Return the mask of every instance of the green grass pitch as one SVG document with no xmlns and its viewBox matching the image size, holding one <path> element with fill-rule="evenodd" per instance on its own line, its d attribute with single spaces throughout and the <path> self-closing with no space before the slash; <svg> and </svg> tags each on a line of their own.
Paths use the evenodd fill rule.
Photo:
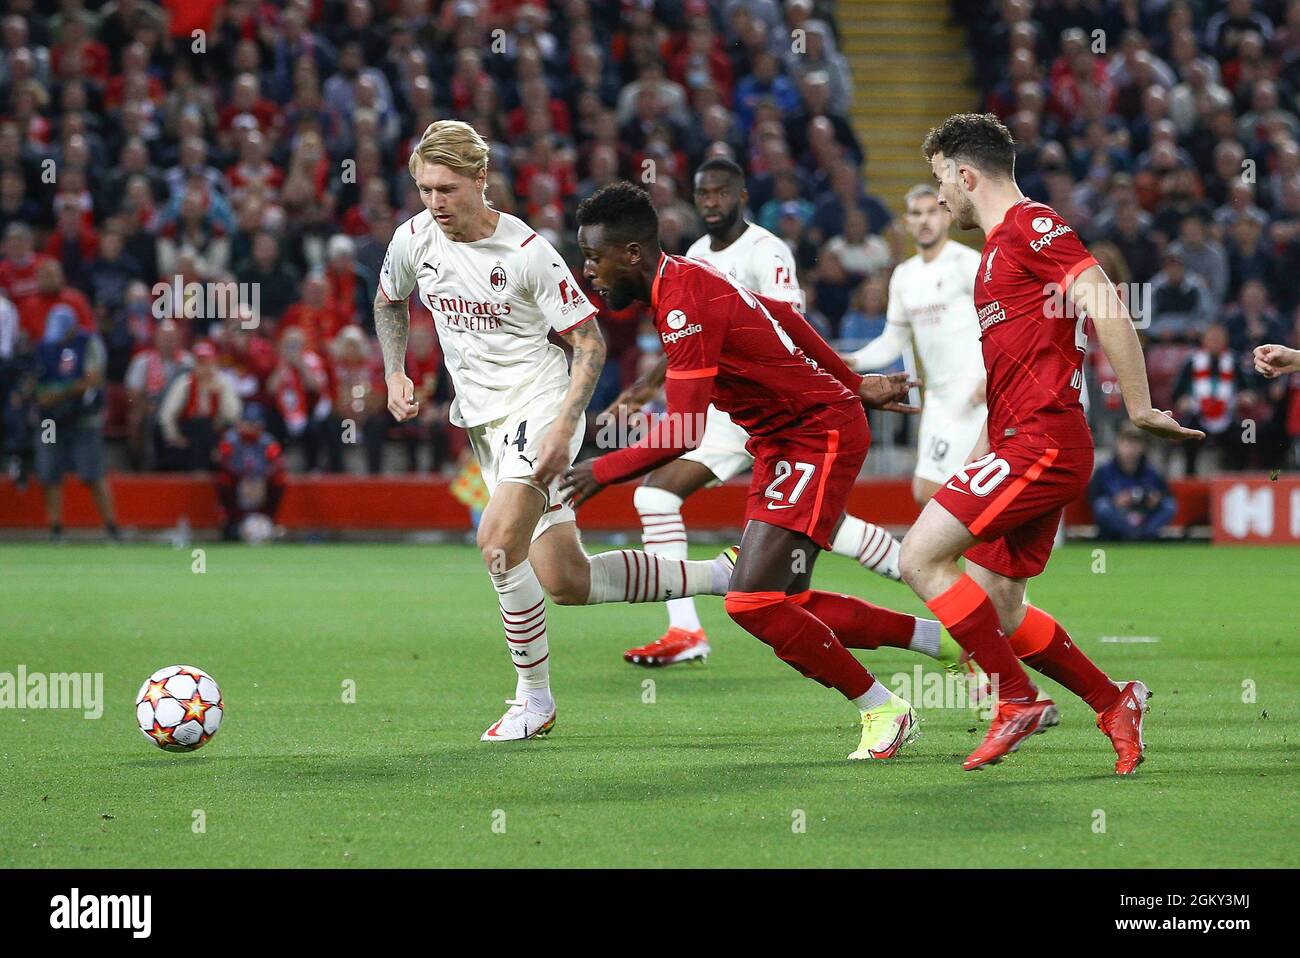
<svg viewBox="0 0 1300 958">
<path fill-rule="evenodd" d="M 835 693 L 797 675 L 729 621 L 716 597 L 698 600 L 715 652 L 708 664 L 650 671 L 623 664 L 622 649 L 660 634 L 665 612 L 654 605 L 551 608 L 549 618 L 558 725 L 547 740 L 493 746 L 477 741 L 515 687 L 489 581 L 469 546 L 207 546 L 205 573 L 192 572 L 190 553 L 161 546 L 0 546 L 0 672 L 104 672 L 106 706 L 99 721 L 64 710 L 0 709 L 0 866 L 146 866 L 183 861 L 192 866 L 1295 866 L 1300 863 L 1297 755 L 1300 680 L 1294 586 L 1300 550 L 1176 546 L 1064 548 L 1030 592 L 1113 677 L 1144 679 L 1156 693 L 1147 722 L 1148 761 L 1132 780 L 1113 777 L 1113 754 L 1085 705 L 1049 682 L 1063 722 L 994 769 L 964 774 L 958 765 L 984 727 L 961 708 L 921 709 L 921 739 L 889 763 L 849 763 L 857 737 L 855 714 Z M 197 754 L 172 755 L 155 750 L 134 727 L 133 696 L 150 671 L 177 662 L 206 668 L 221 683 L 228 710 L 219 736 Z M 816 583 L 914 612 L 923 608 L 906 588 L 872 577 L 844 558 L 823 556 Z M 927 659 L 892 650 L 858 654 L 885 681 Z M 1102 636 L 1153 636 L 1157 643 L 1102 643 Z M 355 703 L 344 703 L 345 680 L 355 682 Z"/>
</svg>

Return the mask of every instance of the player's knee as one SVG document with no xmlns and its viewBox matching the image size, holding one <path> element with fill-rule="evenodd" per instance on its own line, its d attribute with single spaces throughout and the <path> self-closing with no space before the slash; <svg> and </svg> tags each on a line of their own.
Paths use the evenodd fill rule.
<svg viewBox="0 0 1300 958">
<path fill-rule="evenodd" d="M 476 542 L 488 571 L 493 574 L 502 574 L 522 562 L 527 555 L 526 548 L 521 550 L 508 530 L 492 526 L 480 525 L 476 535 Z"/>
<path fill-rule="evenodd" d="M 899 571 L 903 582 L 915 591 L 921 591 L 927 579 L 927 574 L 933 566 L 933 561 L 916 537 L 909 531 L 900 544 L 899 563 Z"/>
<path fill-rule="evenodd" d="M 557 575 L 552 574 L 540 579 L 544 590 L 553 603 L 564 606 L 586 605 L 590 594 L 590 575 L 580 575 L 578 570 L 567 569 Z"/>
</svg>

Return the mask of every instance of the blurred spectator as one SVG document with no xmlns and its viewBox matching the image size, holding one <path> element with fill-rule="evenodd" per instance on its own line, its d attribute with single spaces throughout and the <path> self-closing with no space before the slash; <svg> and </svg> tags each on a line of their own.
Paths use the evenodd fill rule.
<svg viewBox="0 0 1300 958">
<path fill-rule="evenodd" d="M 428 447 L 431 454 L 431 471 L 437 473 L 452 460 L 451 443 L 452 428 L 448 420 L 451 392 L 447 378 L 442 375 L 442 359 L 438 349 L 436 335 L 431 323 L 412 323 L 409 335 L 406 371 L 415 386 L 415 396 L 420 404 L 420 412 L 416 419 L 398 426 L 396 436 L 406 450 L 408 472 L 418 471 L 418 452 L 421 447 Z"/>
<path fill-rule="evenodd" d="M 1173 249 L 1164 255 L 1163 269 L 1153 277 L 1151 287 L 1151 321 L 1148 334 L 1157 339 L 1170 339 L 1196 336 L 1210 319 L 1213 311 L 1213 297 L 1208 287 L 1199 275 L 1189 274 L 1186 270 L 1181 256 Z"/>
<path fill-rule="evenodd" d="M 1223 303 L 1229 287 L 1228 260 L 1222 245 L 1208 233 L 1208 219 L 1198 212 L 1193 212 L 1181 221 L 1178 240 L 1169 246 L 1170 253 L 1179 257 L 1188 272 L 1199 276 L 1206 283 L 1212 298 L 1212 305 L 1217 308 Z"/>
<path fill-rule="evenodd" d="M 167 387 L 182 371 L 193 366 L 193 358 L 183 346 L 181 330 L 173 320 L 165 319 L 157 325 L 152 346 L 136 353 L 127 369 L 124 382 L 128 398 L 127 447 L 129 462 L 134 469 L 154 468 L 158 460 L 157 417 L 160 403 Z"/>
<path fill-rule="evenodd" d="M 331 423 L 324 433 L 332 442 L 337 435 L 340 456 L 343 444 L 360 442 L 364 445 L 368 473 L 375 475 L 382 471 L 384 445 L 388 430 L 393 421 L 387 410 L 387 388 L 384 383 L 382 363 L 370 350 L 365 334 L 359 326 L 349 325 L 339 332 L 331 347 L 331 382 L 334 390 Z"/>
<path fill-rule="evenodd" d="M 1158 539 L 1161 531 L 1172 519 L 1176 510 L 1176 502 L 1164 479 L 1150 464 L 1147 458 L 1145 433 L 1126 422 L 1120 429 L 1116 439 L 1112 458 L 1095 472 L 1089 484 L 1088 496 L 1098 528 L 1098 539 L 1124 541 L 1145 541 Z"/>
<path fill-rule="evenodd" d="M 856 207 L 860 209 L 868 216 L 868 231 L 873 234 L 882 233 L 892 220 L 892 215 L 879 199 L 864 192 L 860 185 L 858 171 L 848 163 L 843 163 L 832 172 L 829 191 L 818 198 L 812 224 L 815 231 L 814 240 L 819 242 L 840 234 L 843 230 L 845 210 Z"/>
<path fill-rule="evenodd" d="M 328 242 L 324 277 L 327 288 L 327 298 L 344 324 L 361 324 L 368 329 L 372 327 L 372 304 L 375 297 L 377 276 L 356 261 L 356 244 L 349 236 L 336 235 Z"/>
<path fill-rule="evenodd" d="M 0 289 L 16 304 L 38 292 L 37 272 L 40 265 L 51 258 L 47 254 L 35 252 L 33 229 L 26 223 L 18 222 L 7 225 L 4 236 L 4 258 L 0 262 Z M 41 325 L 27 331 L 33 339 L 39 339 L 43 332 L 43 317 L 41 317 Z"/>
<path fill-rule="evenodd" d="M 853 208 L 846 211 L 843 233 L 831 239 L 824 247 L 825 251 L 838 257 L 845 268 L 851 273 L 868 276 L 887 267 L 891 260 L 891 252 L 888 245 L 881 237 L 868 234 L 868 218 L 861 209 Z"/>
<path fill-rule="evenodd" d="M 217 440 L 224 430 L 237 421 L 240 411 L 240 403 L 231 384 L 219 371 L 215 347 L 209 341 L 201 341 L 193 348 L 193 366 L 181 372 L 165 390 L 158 413 L 158 422 L 163 446 L 159 451 L 160 468 L 183 471 L 208 471 L 212 469 Z"/>
<path fill-rule="evenodd" d="M 329 426 L 332 405 L 329 393 L 329 376 L 327 367 L 319 354 L 308 346 L 303 329 L 293 327 L 285 330 L 280 339 L 278 364 L 268 380 L 267 389 L 271 395 L 278 426 L 272 425 L 272 432 L 282 437 L 287 449 L 291 441 L 301 447 L 305 468 L 312 472 L 318 468 L 321 451 L 326 452 L 334 471 L 341 471 L 341 451 L 333 437 L 323 434 Z"/>
<path fill-rule="evenodd" d="M 105 354 L 100 339 L 82 327 L 74 310 L 63 303 L 50 308 L 38 350 L 39 375 L 36 395 L 41 417 L 39 440 L 34 447 L 36 472 L 42 488 L 52 541 L 62 540 L 62 486 L 64 475 L 72 470 L 89 487 L 110 539 L 119 539 L 112 497 L 105 476 L 103 452 L 103 394 Z"/>
<path fill-rule="evenodd" d="M 838 346 L 841 351 L 847 352 L 859 349 L 884 334 L 887 323 L 888 295 L 888 277 L 882 272 L 863 281 L 854 291 L 849 312 L 842 318 Z M 888 367 L 881 369 L 873 369 L 874 372 L 898 372 L 905 368 L 901 357 Z"/>
<path fill-rule="evenodd" d="M 282 259 L 280 241 L 274 233 L 262 231 L 253 238 L 251 259 L 236 266 L 236 276 L 241 283 L 255 284 L 259 290 L 261 320 L 274 325 L 298 296 L 298 274 Z"/>
<path fill-rule="evenodd" d="M 1246 383 L 1238 358 L 1229 347 L 1227 332 L 1221 324 L 1211 323 L 1202 333 L 1199 347 L 1184 364 L 1174 388 L 1174 407 L 1182 423 L 1206 432 L 1206 441 L 1183 444 L 1187 475 L 1195 475 L 1203 451 L 1212 450 L 1222 468 L 1240 469 L 1244 453 L 1240 428 L 1240 407 L 1255 400 L 1246 390 Z"/>
<path fill-rule="evenodd" d="M 240 524 L 251 514 L 263 514 L 273 522 L 277 516 L 286 485 L 284 461 L 280 444 L 265 431 L 265 419 L 262 407 L 253 402 L 243 408 L 237 425 L 225 431 L 218 446 L 215 478 L 217 497 L 222 515 L 222 534 L 225 541 L 238 541 Z"/>
</svg>

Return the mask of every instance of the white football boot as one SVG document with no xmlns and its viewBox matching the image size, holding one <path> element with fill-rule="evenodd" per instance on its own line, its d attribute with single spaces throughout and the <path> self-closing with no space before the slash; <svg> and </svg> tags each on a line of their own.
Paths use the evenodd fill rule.
<svg viewBox="0 0 1300 958">
<path fill-rule="evenodd" d="M 503 716 L 483 733 L 480 741 L 518 741 L 547 735 L 556 723 L 556 710 L 553 705 L 548 713 L 534 710 L 526 698 L 506 700 L 509 707 Z"/>
</svg>

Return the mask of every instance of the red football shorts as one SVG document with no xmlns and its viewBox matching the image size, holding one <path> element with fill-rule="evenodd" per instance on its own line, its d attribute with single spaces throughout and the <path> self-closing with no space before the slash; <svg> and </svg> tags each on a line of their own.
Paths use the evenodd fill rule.
<svg viewBox="0 0 1300 958">
<path fill-rule="evenodd" d="M 752 437 L 747 447 L 755 459 L 747 502 L 746 519 L 764 522 L 804 534 L 825 550 L 829 550 L 831 533 L 846 507 L 849 495 L 865 461 L 870 443 L 870 431 L 864 413 L 859 421 L 849 420 L 838 429 L 804 430 L 764 437 Z"/>
<path fill-rule="evenodd" d="M 961 467 L 933 498 L 982 541 L 965 552 L 965 558 L 995 573 L 1014 578 L 1034 577 L 1046 567 L 1065 506 L 1085 493 L 1092 472 L 1093 451 L 1090 447 L 1059 449 L 1031 437 L 1003 441 L 996 450 Z"/>
</svg>

